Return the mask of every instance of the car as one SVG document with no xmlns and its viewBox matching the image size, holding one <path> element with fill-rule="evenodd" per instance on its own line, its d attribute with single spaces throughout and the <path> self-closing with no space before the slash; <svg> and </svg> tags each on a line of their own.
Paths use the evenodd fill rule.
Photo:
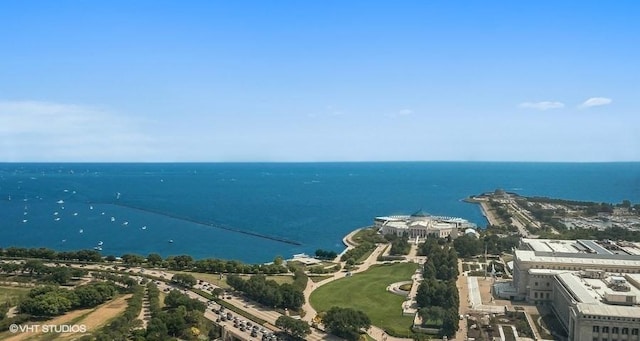
<svg viewBox="0 0 640 341">
<path fill-rule="evenodd" d="M 257 337 L 257 333 L 256 330 L 252 330 L 250 335 L 252 336 L 250 337 Z"/>
</svg>

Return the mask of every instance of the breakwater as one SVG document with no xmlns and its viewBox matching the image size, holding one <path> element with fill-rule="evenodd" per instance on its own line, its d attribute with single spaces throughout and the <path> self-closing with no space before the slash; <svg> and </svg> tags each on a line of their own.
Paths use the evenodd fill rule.
<svg viewBox="0 0 640 341">
<path fill-rule="evenodd" d="M 167 212 L 152 209 L 144 207 L 141 207 L 126 203 L 120 202 L 96 202 L 93 204 L 111 205 L 159 215 L 174 219 L 196 224 L 220 229 L 233 232 L 279 242 L 287 244 L 300 246 L 303 243 L 296 241 L 287 239 L 282 237 L 269 235 L 265 234 L 241 229 L 214 223 L 202 221 L 187 217 L 181 216 Z"/>
</svg>

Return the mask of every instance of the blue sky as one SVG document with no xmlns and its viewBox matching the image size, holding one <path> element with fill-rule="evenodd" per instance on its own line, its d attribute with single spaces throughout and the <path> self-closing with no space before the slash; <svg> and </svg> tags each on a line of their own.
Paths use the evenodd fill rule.
<svg viewBox="0 0 640 341">
<path fill-rule="evenodd" d="M 510 161 L 640 161 L 640 3 L 633 1 L 501 1 L 106 1 L 15 1 L 0 2 L 0 161 L 385 161 L 408 160 Z"/>
</svg>

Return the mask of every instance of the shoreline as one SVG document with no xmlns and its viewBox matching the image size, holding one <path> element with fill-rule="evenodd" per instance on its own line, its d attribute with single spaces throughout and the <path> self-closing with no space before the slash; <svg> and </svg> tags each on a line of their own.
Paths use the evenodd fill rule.
<svg viewBox="0 0 640 341">
<path fill-rule="evenodd" d="M 486 199 L 479 199 L 475 197 L 470 197 L 463 199 L 464 202 L 472 204 L 479 205 L 482 214 L 488 224 L 492 226 L 496 226 L 500 224 L 500 222 L 488 206 Z"/>
</svg>

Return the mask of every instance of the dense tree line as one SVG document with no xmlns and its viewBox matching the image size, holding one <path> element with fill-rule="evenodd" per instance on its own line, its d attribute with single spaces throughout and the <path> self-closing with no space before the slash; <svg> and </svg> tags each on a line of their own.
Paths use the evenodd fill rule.
<svg viewBox="0 0 640 341">
<path fill-rule="evenodd" d="M 371 324 L 369 317 L 364 312 L 350 308 L 335 307 L 335 305 L 326 312 L 322 320 L 326 329 L 333 334 L 352 341 L 359 340 L 361 331 L 368 329 Z"/>
<path fill-rule="evenodd" d="M 292 318 L 288 316 L 282 315 L 275 322 L 276 327 L 280 328 L 286 333 L 297 339 L 302 340 L 308 335 L 311 334 L 311 329 L 309 325 L 306 321 L 301 320 Z"/>
<path fill-rule="evenodd" d="M 393 256 L 406 255 L 410 252 L 411 245 L 408 243 L 408 239 L 407 235 L 399 237 L 393 234 L 389 234 L 384 236 L 391 242 L 391 246 L 389 254 Z"/>
<path fill-rule="evenodd" d="M 50 260 L 70 261 L 91 262 L 102 262 L 102 256 L 98 251 L 92 250 L 66 251 L 62 251 L 58 252 L 54 250 L 46 248 L 28 248 L 11 247 L 4 249 L 0 249 L 0 257 L 25 258 L 32 258 Z"/>
<path fill-rule="evenodd" d="M 92 277 L 99 279 L 101 279 L 120 284 L 123 291 L 129 293 L 133 293 L 137 286 L 138 286 L 138 282 L 134 279 L 127 275 L 120 275 L 107 272 L 98 271 L 91 273 Z"/>
<path fill-rule="evenodd" d="M 37 316 L 55 316 L 63 314 L 68 311 L 80 308 L 94 307 L 111 299 L 117 294 L 118 290 L 115 284 L 108 282 L 99 282 L 80 286 L 72 290 L 50 286 L 37 287 L 31 290 L 26 299 L 22 300 L 18 306 L 19 312 Z"/>
<path fill-rule="evenodd" d="M 424 265 L 424 277 L 428 278 L 432 277 L 441 280 L 449 280 L 456 279 L 458 275 L 457 256 L 455 249 L 448 244 L 443 240 L 427 239 L 419 248 L 420 253 L 427 256 L 427 260 Z"/>
<path fill-rule="evenodd" d="M 150 308 L 152 316 L 144 336 L 144 340 L 167 340 L 175 338 L 187 340 L 196 340 L 204 338 L 214 339 L 220 336 L 220 330 L 204 317 L 204 313 L 206 308 L 205 304 L 196 299 L 192 299 L 186 295 L 176 290 L 169 291 L 164 300 L 165 306 L 164 310 L 159 310 L 159 304 L 155 302 L 153 308 L 151 305 L 151 295 L 158 296 L 157 288 L 154 290 L 153 286 L 148 286 L 150 302 Z M 158 301 L 154 297 L 154 302 Z"/>
<path fill-rule="evenodd" d="M 264 275 L 256 275 L 247 280 L 242 279 L 239 275 L 229 275 L 227 278 L 227 283 L 236 290 L 244 292 L 250 298 L 265 305 L 276 308 L 285 308 L 297 310 L 301 308 L 305 301 L 303 293 L 293 285 L 288 283 L 279 284 L 272 280 L 267 280 Z"/>
<path fill-rule="evenodd" d="M 337 257 L 337 253 L 335 251 L 331 251 L 319 249 L 318 248 L 315 252 L 315 254 L 316 258 L 324 260 L 332 260 L 336 258 Z"/>
<path fill-rule="evenodd" d="M 453 241 L 453 245 L 458 255 L 463 258 L 466 258 L 482 254 L 484 253 L 484 245 L 483 240 L 469 235 L 464 235 L 457 238 Z"/>
<path fill-rule="evenodd" d="M 0 272 L 10 274 L 23 273 L 23 274 L 27 273 L 32 276 L 40 282 L 51 283 L 62 285 L 65 284 L 75 277 L 82 277 L 88 272 L 82 269 L 54 266 L 47 266 L 41 261 L 37 259 L 29 259 L 22 263 L 16 263 L 10 262 L 4 263 L 0 263 Z"/>
<path fill-rule="evenodd" d="M 375 244 L 369 242 L 365 242 L 345 252 L 341 257 L 341 261 L 346 261 L 348 265 L 355 265 L 359 258 L 360 258 L 375 248 Z"/>
<path fill-rule="evenodd" d="M 421 308 L 419 312 L 425 322 L 432 321 L 441 321 L 442 325 L 441 329 L 443 334 L 450 337 L 454 335 L 458 328 L 458 322 L 459 296 L 456 284 L 458 273 L 458 260 L 456 250 L 448 243 L 444 240 L 439 240 L 427 239 L 425 243 L 420 246 L 420 252 L 428 256 L 427 260 L 424 265 L 423 272 L 424 279 L 421 283 L 416 294 L 416 300 L 419 307 Z"/>
</svg>

